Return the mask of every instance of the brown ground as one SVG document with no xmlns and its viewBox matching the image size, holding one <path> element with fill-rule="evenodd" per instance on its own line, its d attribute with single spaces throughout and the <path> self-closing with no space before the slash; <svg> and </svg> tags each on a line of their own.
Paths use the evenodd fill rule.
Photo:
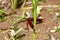
<svg viewBox="0 0 60 40">
<path fill-rule="evenodd" d="M 53 33 L 50 32 L 50 30 L 52 30 L 56 27 L 58 26 L 58 19 L 55 13 L 60 11 L 57 9 L 59 8 L 51 8 L 52 10 L 50 13 L 48 10 L 49 8 L 43 8 L 42 12 L 41 10 L 41 15 L 43 18 L 43 22 L 39 24 L 35 25 L 37 26 L 36 29 L 38 32 L 36 34 L 36 40 L 51 40 L 51 35 L 53 35 L 55 39 L 56 40 L 58 39 L 58 33 L 57 32 Z M 10 21 L 14 19 L 14 17 L 10 16 L 5 17 L 7 18 L 7 21 L 5 22 L 0 22 L 0 29 L 9 29 L 11 25 L 12 22 Z M 43 0 L 45 1 L 37 4 L 39 5 L 59 5 L 60 4 L 60 0 Z M 7 6 L 4 7 L 5 3 L 2 7 L 3 9 L 11 13 L 12 12 L 14 11 L 11 10 L 11 6 L 10 1 L 8 0 L 6 3 Z M 30 40 L 30 37 L 32 32 L 30 31 L 28 33 L 28 30 L 25 30 L 21 33 L 23 34 L 27 34 L 25 35 L 27 36 L 23 37 L 23 40 Z M 3 37 L 7 36 L 8 38 L 8 34 L 6 33 L 0 33 L 0 40 L 7 40 Z M 21 27 L 26 28 L 26 24 L 23 22 L 21 23 L 19 23 L 18 25 L 19 29 Z M 16 14 L 21 15 L 22 13 L 22 9 L 20 8 L 16 10 Z M 31 14 L 31 10 L 28 10 L 30 14 Z M 2 4 L 1 3 L 0 1 L 0 8 Z M 29 26 L 29 30 L 32 30 L 30 27 Z M 32 6 L 28 4 L 29 5 L 24 5 L 27 6 Z M 29 2 L 30 2 L 30 1 L 29 0 Z M 8 6 L 7 4 L 8 3 Z M 10 5 L 9 6 L 9 4 L 10 4 Z M 10 7 L 10 8 L 9 9 L 9 7 Z M 40 31 L 39 32 L 39 30 L 40 30 Z M 9 1 L 9 2 L 8 2 L 8 1 Z"/>
</svg>

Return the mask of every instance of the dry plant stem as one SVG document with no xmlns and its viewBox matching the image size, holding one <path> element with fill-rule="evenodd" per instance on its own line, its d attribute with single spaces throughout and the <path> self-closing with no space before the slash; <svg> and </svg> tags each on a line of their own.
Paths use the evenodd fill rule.
<svg viewBox="0 0 60 40">
<path fill-rule="evenodd" d="M 26 0 L 24 0 L 24 1 L 21 7 L 22 7 L 23 11 L 24 9 L 23 8 L 25 4 Z"/>
<path fill-rule="evenodd" d="M 14 36 L 18 34 L 18 33 L 23 30 L 25 29 L 21 28 L 15 32 Z"/>
<path fill-rule="evenodd" d="M 14 4 L 14 0 L 11 0 L 11 4 L 13 5 Z"/>
<path fill-rule="evenodd" d="M 15 40 L 14 36 L 17 35 L 18 35 L 19 32 L 25 29 L 21 28 L 15 32 L 13 36 L 10 36 L 10 40 Z M 11 31 L 11 30 L 10 29 L 10 31 Z"/>
<path fill-rule="evenodd" d="M 16 22 L 17 23 L 22 20 L 24 16 L 25 10 L 24 10 L 22 15 L 21 18 L 19 18 L 15 21 L 12 23 L 11 28 L 15 27 L 13 26 Z"/>
<path fill-rule="evenodd" d="M 7 32 L 11 31 L 11 29 L 7 30 L 1 30 L 0 32 L 4 33 Z"/>
<path fill-rule="evenodd" d="M 59 5 L 47 5 L 43 6 L 36 6 L 41 8 L 46 7 L 53 7 L 51 8 L 57 7 L 57 9 Z M 32 9 L 32 7 L 26 7 L 22 8 L 27 10 L 29 9 Z"/>
<path fill-rule="evenodd" d="M 23 9 L 22 17 L 13 22 L 13 25 L 12 23 L 11 27 L 12 29 L 14 24 L 19 22 L 20 21 L 24 18 L 25 10 Z M 25 0 L 22 6 L 22 9 L 24 7 L 26 0 Z"/>
<path fill-rule="evenodd" d="M 14 25 L 13 27 L 14 24 L 19 22 L 20 21 L 24 18 L 25 10 L 23 10 L 23 12 L 22 17 L 13 22 L 13 24 L 11 26 L 13 29 Z M 10 37 L 13 39 L 11 40 L 15 40 L 14 37 L 16 35 L 22 30 L 24 29 L 22 28 L 18 30 L 17 30 L 15 34 L 14 35 L 14 36 Z M 24 5 L 24 4 L 23 2 L 22 9 Z"/>
<path fill-rule="evenodd" d="M 23 10 L 22 16 L 12 23 L 11 28 L 15 27 L 13 26 L 14 24 L 19 22 L 20 21 L 24 18 L 24 15 L 26 10 Z"/>
<path fill-rule="evenodd" d="M 1 14 L 2 13 L 9 14 L 8 12 L 2 9 L 0 9 Z"/>
<path fill-rule="evenodd" d="M 24 16 L 25 10 L 23 10 L 23 12 L 22 17 L 13 22 L 11 26 L 13 29 L 13 26 L 14 24 L 19 22 Z M 22 9 L 24 7 L 26 0 L 25 0 L 22 6 Z M 13 3 L 14 2 L 12 2 L 12 3 Z M 11 0 L 11 1 L 12 1 L 12 0 Z"/>
</svg>

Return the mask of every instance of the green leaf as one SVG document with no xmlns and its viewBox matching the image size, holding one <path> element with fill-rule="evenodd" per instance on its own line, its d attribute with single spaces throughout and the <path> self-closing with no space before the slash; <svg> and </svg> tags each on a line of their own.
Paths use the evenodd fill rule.
<svg viewBox="0 0 60 40">
<path fill-rule="evenodd" d="M 58 5 L 59 10 L 60 9 L 60 5 Z"/>
<path fill-rule="evenodd" d="M 59 25 L 56 30 L 57 32 L 60 31 L 60 25 Z"/>
<path fill-rule="evenodd" d="M 0 15 L 0 21 L 5 21 L 6 19 L 4 16 Z"/>
<path fill-rule="evenodd" d="M 2 13 L 9 14 L 9 13 L 2 9 L 0 9 L 0 13 Z"/>
</svg>

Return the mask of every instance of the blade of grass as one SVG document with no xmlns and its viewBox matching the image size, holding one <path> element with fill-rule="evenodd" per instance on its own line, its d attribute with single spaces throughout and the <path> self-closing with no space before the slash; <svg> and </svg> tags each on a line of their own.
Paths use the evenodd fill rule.
<svg viewBox="0 0 60 40">
<path fill-rule="evenodd" d="M 15 10 L 18 6 L 18 0 L 14 0 L 14 5 L 13 6 Z"/>
<path fill-rule="evenodd" d="M 35 40 L 35 33 L 32 33 L 31 38 L 31 40 Z"/>
<path fill-rule="evenodd" d="M 60 5 L 58 5 L 59 10 L 60 9 Z"/>
<path fill-rule="evenodd" d="M 6 18 L 4 16 L 0 15 L 0 21 L 2 22 L 6 20 Z"/>
<path fill-rule="evenodd" d="M 11 0 L 12 7 L 13 9 L 17 9 L 18 5 L 18 1 L 20 0 Z"/>
<path fill-rule="evenodd" d="M 11 0 L 11 4 L 13 5 L 14 4 L 14 0 Z"/>
<path fill-rule="evenodd" d="M 59 34 L 58 39 L 60 40 L 60 25 L 59 25 L 56 30 L 57 33 L 58 31 L 58 36 Z"/>
<path fill-rule="evenodd" d="M 20 16 L 17 20 L 13 22 L 11 28 L 15 28 L 14 27 L 13 25 L 19 22 L 19 21 L 24 19 L 24 15 L 26 10 L 23 10 L 22 16 Z M 26 0 L 25 0 L 23 4 L 22 3 L 22 8 L 23 8 Z"/>
<path fill-rule="evenodd" d="M 40 8 L 47 7 L 52 8 L 50 7 L 54 8 L 57 7 L 58 9 L 59 5 L 46 5 L 42 6 L 36 6 Z M 26 7 L 22 8 L 27 10 L 29 9 L 32 9 L 34 7 Z"/>
<path fill-rule="evenodd" d="M 23 9 L 22 17 L 21 15 L 20 18 L 13 22 L 12 26 L 11 26 L 12 28 L 14 24 L 19 22 L 19 21 L 24 19 L 24 15 L 26 11 L 27 10 Z M 26 0 L 24 0 L 24 3 L 22 5 L 22 9 L 24 7 Z"/>
<path fill-rule="evenodd" d="M 15 32 L 14 36 L 18 34 L 19 32 L 23 30 L 23 28 L 21 28 Z"/>
<path fill-rule="evenodd" d="M 23 1 L 22 7 L 24 7 L 26 0 L 24 0 L 24 3 Z"/>
<path fill-rule="evenodd" d="M 60 24 L 56 29 L 57 33 L 58 32 L 60 31 Z"/>
<path fill-rule="evenodd" d="M 2 9 L 0 9 L 1 14 L 2 13 L 9 14 L 9 13 Z"/>
<path fill-rule="evenodd" d="M 34 22 L 33 20 L 34 27 L 33 32 L 31 38 L 31 40 L 35 40 L 35 32 L 36 24 L 36 20 L 37 8 L 37 4 L 38 0 L 32 0 L 32 10 L 33 18 Z"/>
<path fill-rule="evenodd" d="M 32 8 L 33 6 L 32 10 L 34 22 L 34 30 L 36 26 L 36 20 L 37 8 L 37 1 L 39 0 L 32 0 Z"/>
</svg>

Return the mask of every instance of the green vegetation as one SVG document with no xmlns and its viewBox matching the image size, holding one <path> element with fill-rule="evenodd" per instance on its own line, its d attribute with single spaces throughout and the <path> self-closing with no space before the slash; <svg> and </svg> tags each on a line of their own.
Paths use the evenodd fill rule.
<svg viewBox="0 0 60 40">
<path fill-rule="evenodd" d="M 0 9 L 0 21 L 5 21 L 6 19 L 4 15 L 2 14 L 9 14 L 9 13 L 2 9 Z"/>
<path fill-rule="evenodd" d="M 0 15 L 0 21 L 2 21 L 2 22 L 6 20 L 6 18 L 2 15 Z"/>
<path fill-rule="evenodd" d="M 8 12 L 2 9 L 0 9 L 0 14 L 4 14 L 2 13 L 6 14 L 10 14 Z"/>
<path fill-rule="evenodd" d="M 20 0 L 11 0 L 12 7 L 13 9 L 17 9 L 18 5 L 18 1 Z"/>
<path fill-rule="evenodd" d="M 33 6 L 32 11 L 32 13 L 34 21 L 34 29 L 36 26 L 36 20 L 37 10 L 37 6 L 38 0 L 32 0 L 32 6 L 33 4 L 32 8 Z"/>
<path fill-rule="evenodd" d="M 23 10 L 22 16 L 18 16 L 20 17 L 15 20 L 13 20 L 11 27 L 9 30 L 1 31 L 2 32 L 10 32 L 12 34 L 9 34 L 10 39 L 8 40 L 22 40 L 22 37 L 26 36 L 24 35 L 26 34 L 21 35 L 21 30 L 22 32 L 23 28 L 18 28 L 19 21 L 20 22 L 26 22 L 27 26 L 29 23 L 29 25 L 33 30 L 32 34 L 31 35 L 31 40 L 35 40 L 36 34 L 35 36 L 35 31 L 38 18 L 37 17 L 37 7 L 38 1 L 43 2 L 45 0 L 31 0 L 32 2 L 32 8 L 31 6 L 32 10 L 32 19 L 31 17 L 27 18 L 25 18 L 26 11 L 27 10 L 23 9 L 26 2 L 26 0 L 24 0 L 21 6 L 21 7 Z M 8 16 L 9 13 L 2 9 L 0 9 L 0 21 L 5 21 L 6 19 L 6 17 L 2 14 L 7 14 Z M 19 9 L 17 8 L 18 6 L 18 1 L 20 0 L 11 0 L 11 2 L 13 10 Z M 60 35 L 60 22 L 59 20 L 59 26 L 57 27 L 56 32 L 59 32 Z M 57 17 L 60 19 L 60 15 Z M 57 7 L 60 8 L 60 6 Z M 39 8 L 41 9 L 43 7 Z M 48 10 L 51 11 L 51 10 L 52 9 Z M 60 37 L 59 35 L 59 40 L 60 38 Z M 32 22 L 33 19 L 33 24 Z M 40 9 L 39 11 L 40 12 Z M 14 14 L 14 16 L 15 16 L 15 15 Z M 40 20 L 39 19 L 39 21 L 40 21 Z M 39 23 L 39 22 L 38 21 L 38 23 Z"/>
</svg>

